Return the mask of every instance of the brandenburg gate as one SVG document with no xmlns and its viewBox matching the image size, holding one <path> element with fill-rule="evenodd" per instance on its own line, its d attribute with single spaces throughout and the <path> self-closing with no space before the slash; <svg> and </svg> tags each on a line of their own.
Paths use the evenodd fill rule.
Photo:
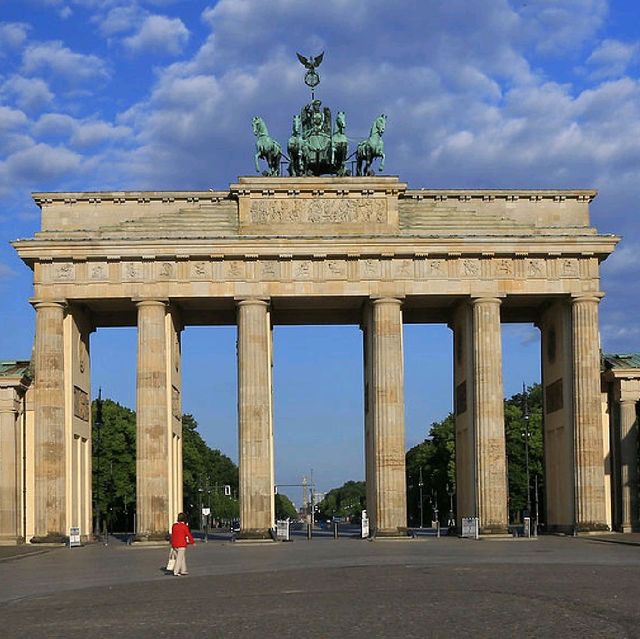
<svg viewBox="0 0 640 639">
<path fill-rule="evenodd" d="M 375 118 L 368 137 L 350 155 L 345 112 L 332 113 L 315 95 L 323 54 L 308 58 L 298 54 L 312 98 L 294 118 L 287 146 L 289 177 L 280 177 L 283 150 L 260 116 L 253 117 L 256 171 L 262 158 L 267 166 L 261 177 L 245 177 L 221 191 L 34 193 L 42 214 L 41 231 L 12 245 L 34 274 L 35 329 L 33 423 L 18 424 L 14 399 L 0 387 L 4 469 L 0 499 L 0 537 L 37 541 L 60 540 L 75 526 L 87 538 L 92 533 L 90 335 L 98 327 L 137 326 L 137 538 L 163 538 L 182 505 L 182 451 L 180 333 L 186 325 L 237 325 L 239 472 L 241 536 L 265 539 L 274 525 L 274 477 L 272 383 L 272 327 L 276 324 L 356 324 L 362 328 L 364 348 L 364 442 L 368 509 L 371 529 L 379 536 L 401 534 L 406 528 L 406 499 L 402 323 L 447 323 L 453 332 L 458 526 L 462 517 L 477 517 L 482 534 L 507 532 L 508 520 L 501 336 L 501 322 L 533 322 L 540 328 L 544 416 L 546 519 L 548 529 L 567 532 L 606 530 L 611 519 L 610 488 L 605 472 L 607 446 L 601 400 L 598 307 L 600 300 L 599 265 L 613 250 L 619 238 L 600 234 L 589 223 L 589 205 L 596 193 L 589 190 L 455 190 L 411 189 L 396 176 L 374 176 L 373 161 L 383 171 L 386 114 Z M 628 489 L 625 520 L 632 518 Z M 23 472 L 13 472 L 24 458 Z"/>
<path fill-rule="evenodd" d="M 358 324 L 363 333 L 365 392 L 364 441 L 368 509 L 376 535 L 397 535 L 406 528 L 405 456 L 402 323 L 447 323 L 453 333 L 458 517 L 478 516 L 482 534 L 506 532 L 508 523 L 501 336 L 502 322 L 533 322 L 541 332 L 547 520 L 550 531 L 602 531 L 608 524 L 600 377 L 598 310 L 600 299 L 599 264 L 612 252 L 619 238 L 598 233 L 588 221 L 592 190 L 455 190 L 411 189 L 396 177 L 242 177 L 226 191 L 35 193 L 34 199 L 42 211 L 42 229 L 33 237 L 12 243 L 34 273 L 35 345 L 34 426 L 28 440 L 27 538 L 43 541 L 67 535 L 70 527 L 79 526 L 84 537 L 91 534 L 91 489 L 90 334 L 98 327 L 137 326 L 137 534 L 140 539 L 162 538 L 182 505 L 180 333 L 186 325 L 237 325 L 238 416 L 241 536 L 266 537 L 274 522 L 274 471 L 272 401 L 272 327 L 276 324 Z"/>
</svg>

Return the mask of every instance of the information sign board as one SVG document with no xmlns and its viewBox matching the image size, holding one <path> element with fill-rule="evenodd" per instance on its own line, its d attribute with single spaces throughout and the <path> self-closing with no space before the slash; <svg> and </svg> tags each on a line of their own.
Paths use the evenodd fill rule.
<svg viewBox="0 0 640 639">
<path fill-rule="evenodd" d="M 276 523 L 276 533 L 277 539 L 284 541 L 290 541 L 290 519 L 288 518 L 285 520 L 278 520 Z"/>
<path fill-rule="evenodd" d="M 477 539 L 479 535 L 478 534 L 478 518 L 472 517 L 468 517 L 466 518 L 462 518 L 462 523 L 461 536 L 467 538 L 472 538 Z"/>
<path fill-rule="evenodd" d="M 71 527 L 69 533 L 69 547 L 78 547 L 82 545 L 80 535 L 80 527 Z"/>
<path fill-rule="evenodd" d="M 366 510 L 362 510 L 361 527 L 361 538 L 369 538 L 369 520 L 368 515 Z"/>
</svg>

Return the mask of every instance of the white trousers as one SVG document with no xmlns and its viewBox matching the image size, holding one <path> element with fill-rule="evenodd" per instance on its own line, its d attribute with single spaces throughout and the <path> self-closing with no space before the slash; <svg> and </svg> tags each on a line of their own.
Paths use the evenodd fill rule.
<svg viewBox="0 0 640 639">
<path fill-rule="evenodd" d="M 174 569 L 173 571 L 174 575 L 183 574 L 187 574 L 186 553 L 186 548 L 182 547 L 176 549 L 177 554 Z"/>
</svg>

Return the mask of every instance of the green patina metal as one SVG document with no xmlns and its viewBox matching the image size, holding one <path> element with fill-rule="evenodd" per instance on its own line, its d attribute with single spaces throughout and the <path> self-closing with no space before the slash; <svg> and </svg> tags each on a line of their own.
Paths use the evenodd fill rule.
<svg viewBox="0 0 640 639">
<path fill-rule="evenodd" d="M 602 356 L 604 370 L 611 369 L 640 369 L 640 353 L 609 354 L 605 353 Z"/>
<path fill-rule="evenodd" d="M 17 361 L 0 361 L 0 377 L 5 378 L 24 378 L 22 377 L 30 378 L 32 377 L 31 362 L 27 360 L 21 360 Z"/>
<path fill-rule="evenodd" d="M 315 176 L 328 175 L 347 176 L 351 174 L 346 163 L 355 155 L 356 172 L 358 176 L 374 174 L 373 161 L 380 158 L 379 171 L 384 169 L 384 144 L 382 138 L 386 125 L 386 115 L 380 115 L 374 121 L 368 138 L 359 143 L 354 153 L 349 154 L 349 139 L 346 134 L 346 114 L 342 111 L 337 112 L 334 124 L 332 117 L 331 110 L 315 97 L 315 88 L 320 84 L 320 77 L 316 70 L 323 60 L 324 52 L 317 56 L 307 58 L 298 53 L 297 57 L 307 70 L 304 77 L 305 84 L 311 88 L 311 101 L 303 106 L 299 114 L 293 116 L 292 129 L 287 145 L 288 176 Z M 279 176 L 282 153 L 280 144 L 269 135 L 264 119 L 257 116 L 253 119 L 253 131 L 256 138 L 256 152 L 255 157 L 256 171 L 260 172 L 259 159 L 266 161 L 266 168 L 261 174 L 265 176 Z"/>
</svg>

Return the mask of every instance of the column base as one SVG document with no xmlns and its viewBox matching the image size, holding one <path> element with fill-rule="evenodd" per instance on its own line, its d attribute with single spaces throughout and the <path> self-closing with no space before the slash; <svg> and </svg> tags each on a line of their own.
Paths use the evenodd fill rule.
<svg viewBox="0 0 640 639">
<path fill-rule="evenodd" d="M 608 532 L 611 530 L 607 524 L 600 522 L 583 522 L 576 525 L 576 533 L 604 532 Z"/>
<path fill-rule="evenodd" d="M 397 527 L 399 528 L 383 529 L 377 529 L 372 536 L 376 538 L 383 538 L 406 537 L 410 534 L 407 527 Z"/>
<path fill-rule="evenodd" d="M 30 544 L 68 544 L 69 540 L 68 536 L 58 533 L 49 533 L 45 536 L 37 535 L 30 539 Z"/>
<path fill-rule="evenodd" d="M 8 546 L 21 545 L 25 544 L 25 540 L 24 537 L 18 536 L 0 535 L 0 545 L 4 546 Z"/>
<path fill-rule="evenodd" d="M 170 534 L 166 531 L 160 531 L 162 532 L 157 532 L 137 533 L 134 538 L 134 542 L 166 542 L 170 540 Z"/>
<path fill-rule="evenodd" d="M 238 534 L 236 538 L 238 540 L 272 540 L 273 538 L 271 533 L 271 529 L 267 528 L 262 528 L 258 529 L 241 529 Z"/>
<path fill-rule="evenodd" d="M 501 525 L 495 524 L 488 526 L 479 528 L 479 535 L 485 536 L 500 535 L 506 535 L 511 536 L 507 525 Z"/>
</svg>

